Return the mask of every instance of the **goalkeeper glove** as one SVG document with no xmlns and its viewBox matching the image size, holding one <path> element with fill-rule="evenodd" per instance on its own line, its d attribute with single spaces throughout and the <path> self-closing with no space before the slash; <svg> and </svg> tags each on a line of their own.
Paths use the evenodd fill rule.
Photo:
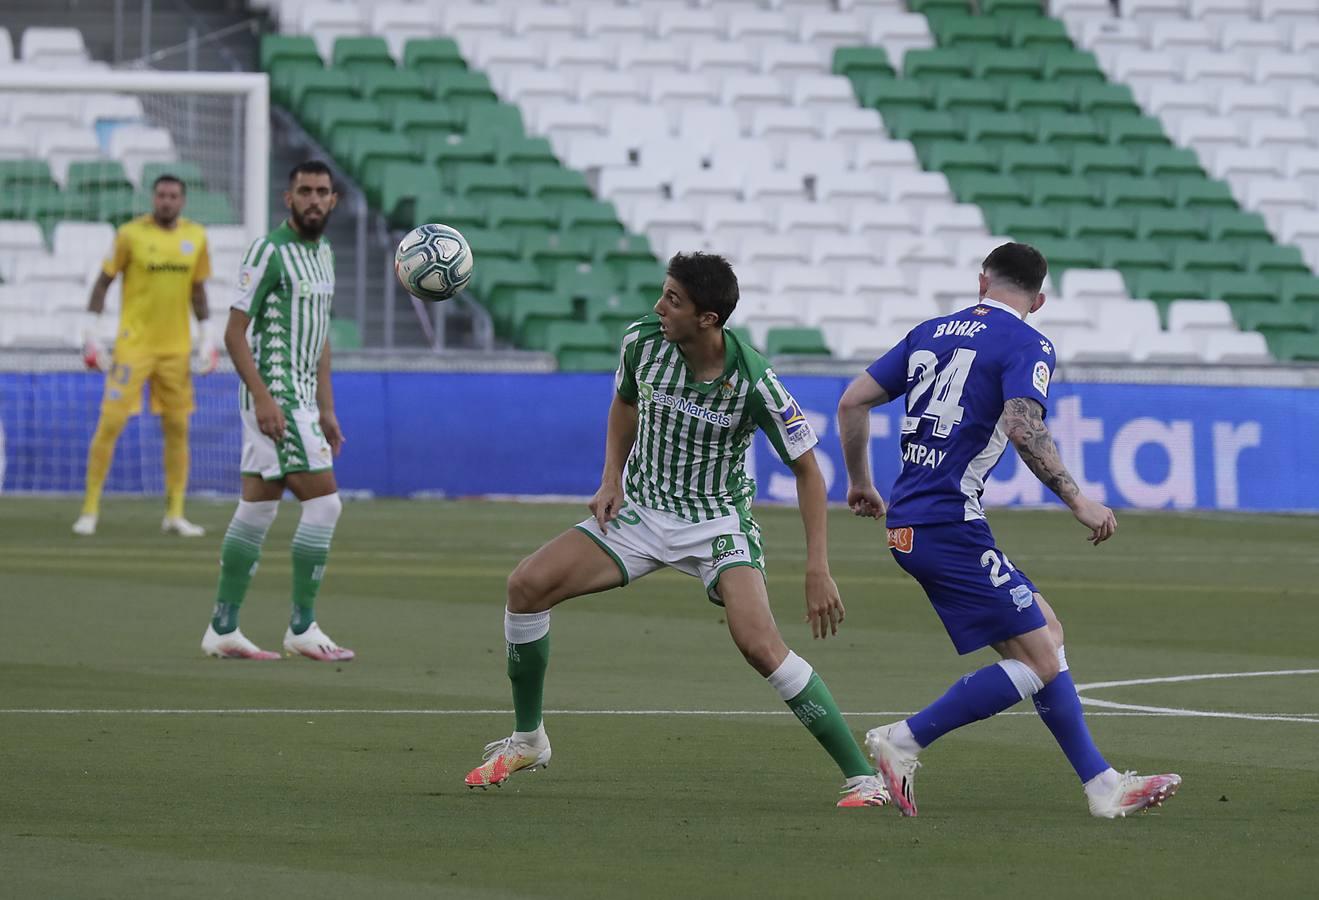
<svg viewBox="0 0 1319 900">
<path fill-rule="evenodd" d="M 87 369 L 92 370 L 106 371 L 109 367 L 110 359 L 101 340 L 100 331 L 101 317 L 99 313 L 88 311 L 85 316 L 81 334 L 82 342 L 82 358 Z"/>
<path fill-rule="evenodd" d="M 199 323 L 199 335 L 192 367 L 193 373 L 204 375 L 213 373 L 218 366 L 220 354 L 217 342 L 214 337 L 211 320 L 207 319 Z"/>
</svg>

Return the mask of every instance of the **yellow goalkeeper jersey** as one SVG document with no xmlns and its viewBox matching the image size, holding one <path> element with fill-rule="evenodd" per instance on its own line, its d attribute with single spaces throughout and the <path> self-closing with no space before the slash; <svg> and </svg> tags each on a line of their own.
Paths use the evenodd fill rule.
<svg viewBox="0 0 1319 900">
<path fill-rule="evenodd" d="M 188 354 L 191 349 L 190 321 L 192 286 L 211 277 L 211 268 L 204 227 L 180 216 L 173 229 L 162 229 L 149 214 L 129 221 L 118 229 L 111 255 L 104 261 L 103 270 L 109 276 L 123 275 L 122 306 L 115 348 L 117 353 L 128 351 L 160 355 Z"/>
</svg>

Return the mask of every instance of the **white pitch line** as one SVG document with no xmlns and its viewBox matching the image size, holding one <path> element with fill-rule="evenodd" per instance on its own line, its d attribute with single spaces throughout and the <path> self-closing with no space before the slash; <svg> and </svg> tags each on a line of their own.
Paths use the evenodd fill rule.
<svg viewBox="0 0 1319 900">
<path fill-rule="evenodd" d="M 1163 716 L 1246 720 L 1244 721 L 1275 721 L 1319 724 L 1319 718 L 1312 715 L 1267 714 L 1226 712 L 1121 703 L 1080 696 L 1083 705 L 1117 711 Z M 1290 670 L 1257 671 L 1238 673 L 1210 673 L 1195 675 L 1170 676 L 1102 682 L 1078 685 L 1076 689 L 1079 695 L 1088 690 L 1135 686 L 1242 678 L 1305 675 L 1319 674 L 1319 669 L 1294 669 Z"/>
<path fill-rule="evenodd" d="M 1301 675 L 1319 674 L 1319 667 L 1309 669 L 1301 669 L 1258 671 L 1234 673 L 1215 673 L 1147 678 L 1081 684 L 1076 687 L 1078 693 L 1088 690 L 1143 685 L 1254 677 Z"/>
</svg>

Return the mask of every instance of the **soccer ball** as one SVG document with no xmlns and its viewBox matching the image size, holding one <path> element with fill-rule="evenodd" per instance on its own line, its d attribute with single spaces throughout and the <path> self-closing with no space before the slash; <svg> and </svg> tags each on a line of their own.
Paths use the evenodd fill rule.
<svg viewBox="0 0 1319 900">
<path fill-rule="evenodd" d="M 441 301 L 449 299 L 464 289 L 472 277 L 473 259 L 470 246 L 461 233 L 452 227 L 441 224 L 426 224 L 417 227 L 406 235 L 398 245 L 395 258 L 395 271 L 400 284 L 413 296 L 426 301 Z"/>
</svg>

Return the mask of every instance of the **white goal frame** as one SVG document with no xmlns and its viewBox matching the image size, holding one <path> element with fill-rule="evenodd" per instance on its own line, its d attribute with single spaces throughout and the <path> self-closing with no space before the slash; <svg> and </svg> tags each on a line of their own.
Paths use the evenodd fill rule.
<svg viewBox="0 0 1319 900">
<path fill-rule="evenodd" d="M 95 68 L 54 70 L 25 66 L 0 68 L 0 92 L 60 92 L 239 95 L 244 97 L 244 179 L 242 203 L 242 225 L 250 238 L 268 231 L 269 169 L 271 134 L 269 111 L 269 79 L 265 73 L 170 72 L 147 70 L 108 70 Z"/>
</svg>

